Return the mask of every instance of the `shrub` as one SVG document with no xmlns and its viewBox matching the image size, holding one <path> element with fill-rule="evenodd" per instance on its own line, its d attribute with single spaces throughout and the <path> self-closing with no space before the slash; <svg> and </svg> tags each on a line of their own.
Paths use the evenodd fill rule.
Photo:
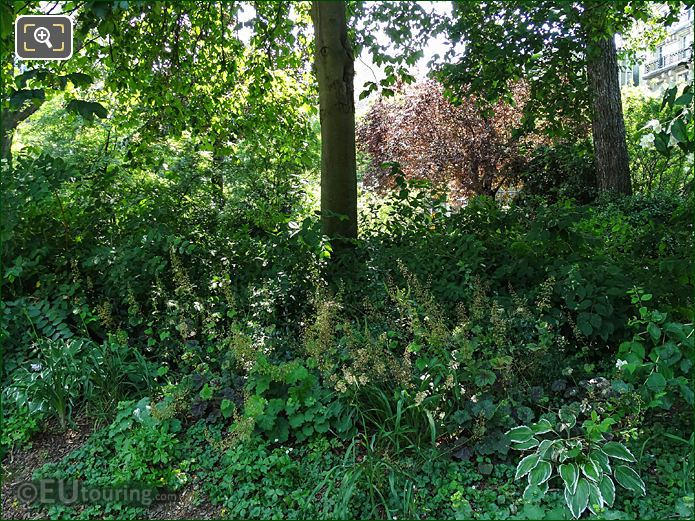
<svg viewBox="0 0 695 521">
<path fill-rule="evenodd" d="M 87 352 L 90 346 L 90 342 L 80 339 L 73 339 L 66 341 L 55 341 L 47 340 L 39 341 L 36 347 L 38 352 L 37 362 L 26 368 L 18 369 L 5 393 L 19 408 L 28 407 L 30 413 L 44 413 L 58 418 L 61 429 L 65 429 L 70 422 L 73 409 L 83 395 L 88 384 L 90 368 L 85 361 Z"/>
<path fill-rule="evenodd" d="M 530 160 L 516 164 L 514 176 L 521 183 L 522 189 L 518 197 L 522 199 L 531 196 L 539 196 L 552 203 L 562 199 L 572 198 L 581 204 L 585 204 L 593 200 L 597 194 L 597 181 L 593 153 L 593 146 L 589 140 L 577 142 L 560 142 L 552 144 L 543 144 L 528 151 Z"/>
<path fill-rule="evenodd" d="M 517 85 L 513 90 L 514 105 L 501 101 L 493 106 L 480 107 L 481 100 L 465 93 L 459 94 L 459 103 L 455 104 L 448 99 L 441 85 L 431 80 L 405 90 L 390 101 L 381 98 L 372 106 L 357 130 L 358 142 L 371 155 L 372 165 L 365 176 L 365 185 L 380 188 L 392 187 L 395 179 L 381 164 L 398 161 L 407 179 L 424 179 L 451 189 L 455 196 L 476 194 L 495 195 L 500 188 L 510 184 L 510 164 L 522 160 L 521 147 L 524 142 L 541 141 L 538 136 L 521 138 L 515 131 L 520 127 L 527 91 L 523 85 Z"/>
</svg>

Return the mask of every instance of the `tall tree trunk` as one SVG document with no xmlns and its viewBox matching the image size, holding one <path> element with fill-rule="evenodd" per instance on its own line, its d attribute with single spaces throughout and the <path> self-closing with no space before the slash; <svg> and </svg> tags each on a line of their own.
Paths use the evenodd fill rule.
<svg viewBox="0 0 695 521">
<path fill-rule="evenodd" d="M 632 192 L 625 128 L 622 109 L 616 48 L 614 37 L 599 40 L 592 44 L 590 60 L 587 71 L 593 95 L 592 131 L 596 158 L 598 185 L 600 191 L 609 191 L 627 194 Z"/>
<path fill-rule="evenodd" d="M 347 34 L 346 11 L 346 2 L 312 1 L 312 17 L 315 35 L 315 63 L 319 92 L 321 135 L 321 208 L 322 232 L 332 238 L 357 238 L 357 193 L 355 140 L 354 73 L 354 54 Z"/>
</svg>

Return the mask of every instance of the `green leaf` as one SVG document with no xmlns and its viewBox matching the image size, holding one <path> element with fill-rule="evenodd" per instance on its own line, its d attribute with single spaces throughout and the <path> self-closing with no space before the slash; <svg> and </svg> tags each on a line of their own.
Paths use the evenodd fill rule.
<svg viewBox="0 0 695 521">
<path fill-rule="evenodd" d="M 668 145 L 669 140 L 665 133 L 658 133 L 660 134 L 655 134 L 655 138 L 654 143 L 655 149 L 661 154 L 668 157 L 670 153 Z"/>
<path fill-rule="evenodd" d="M 552 431 L 552 425 L 549 420 L 544 418 L 535 423 L 531 427 L 535 434 L 543 434 Z"/>
<path fill-rule="evenodd" d="M 586 508 L 587 508 L 589 496 L 589 484 L 585 478 L 580 478 L 574 493 L 571 493 L 566 487 L 564 494 L 566 503 L 572 515 L 575 519 L 579 518 Z"/>
<path fill-rule="evenodd" d="M 686 127 L 682 119 L 676 119 L 672 124 L 670 129 L 671 133 L 676 140 L 680 142 L 687 142 L 688 140 Z"/>
<path fill-rule="evenodd" d="M 598 486 L 604 501 L 609 507 L 612 507 L 615 499 L 615 486 L 612 480 L 609 476 L 604 474 L 604 475 Z"/>
<path fill-rule="evenodd" d="M 604 444 L 602 451 L 608 456 L 612 458 L 630 462 L 636 462 L 636 460 L 629 450 L 621 443 L 611 441 Z"/>
<path fill-rule="evenodd" d="M 562 407 L 559 412 L 559 416 L 561 424 L 559 428 L 561 430 L 566 430 L 568 431 L 576 425 L 576 416 L 573 411 L 566 407 Z"/>
<path fill-rule="evenodd" d="M 200 398 L 203 400 L 209 400 L 212 398 L 213 392 L 211 387 L 206 383 L 201 390 L 199 394 Z"/>
<path fill-rule="evenodd" d="M 515 481 L 527 474 L 536 467 L 540 460 L 539 454 L 533 454 L 528 456 L 527 456 L 520 461 L 517 467 L 515 477 Z"/>
<path fill-rule="evenodd" d="M 477 386 L 482 387 L 493 384 L 496 380 L 496 376 L 494 372 L 484 369 L 479 371 L 476 375 L 474 380 Z"/>
<path fill-rule="evenodd" d="M 90 85 L 94 80 L 90 75 L 78 72 L 74 72 L 66 75 L 67 80 L 71 81 L 75 86 L 80 87 L 85 87 Z"/>
<path fill-rule="evenodd" d="M 16 91 L 10 96 L 9 101 L 10 107 L 13 109 L 18 109 L 22 107 L 26 101 L 34 101 L 32 100 L 45 101 L 45 93 L 43 89 L 21 89 L 23 90 Z"/>
<path fill-rule="evenodd" d="M 583 474 L 590 480 L 596 482 L 600 481 L 602 475 L 602 471 L 596 463 L 589 459 L 585 462 L 580 465 Z"/>
<path fill-rule="evenodd" d="M 550 462 L 540 460 L 534 468 L 530 471 L 528 479 L 530 485 L 539 485 L 546 482 L 552 474 L 552 466 Z"/>
<path fill-rule="evenodd" d="M 576 465 L 573 463 L 567 463 L 559 465 L 559 473 L 561 477 L 564 482 L 567 489 L 573 494 L 575 493 L 579 477 L 579 472 Z"/>
<path fill-rule="evenodd" d="M 533 438 L 534 432 L 527 426 L 520 426 L 509 430 L 506 434 L 507 438 L 512 442 L 517 443 L 523 443 L 528 441 Z"/>
<path fill-rule="evenodd" d="M 516 443 L 510 446 L 514 449 L 517 450 L 527 450 L 538 446 L 539 445 L 539 441 L 534 437 L 531 438 L 531 439 L 521 443 Z"/>
<path fill-rule="evenodd" d="M 234 405 L 230 400 L 225 398 L 221 401 L 220 408 L 222 414 L 225 419 L 229 418 L 233 414 L 234 410 Z"/>
<path fill-rule="evenodd" d="M 593 331 L 593 328 L 590 322 L 589 313 L 579 313 L 577 320 L 577 325 L 579 329 L 584 336 L 590 336 Z"/>
<path fill-rule="evenodd" d="M 663 110 L 667 104 L 670 107 L 672 107 L 675 100 L 675 96 L 677 92 L 677 86 L 673 86 L 665 91 L 662 101 L 661 110 Z"/>
<path fill-rule="evenodd" d="M 605 472 L 611 473 L 611 469 L 609 459 L 607 455 L 599 449 L 596 449 L 591 451 L 589 455 L 590 459 L 594 461 L 604 473 Z"/>
<path fill-rule="evenodd" d="M 530 502 L 537 502 L 544 497 L 547 492 L 549 488 L 548 480 L 539 485 L 529 484 L 525 489 L 522 496 L 525 501 Z"/>
<path fill-rule="evenodd" d="M 639 493 L 641 495 L 645 495 L 646 491 L 646 488 L 644 483 L 637 473 L 632 469 L 625 465 L 615 467 L 614 476 L 617 482 L 623 487 L 635 493 Z"/>
<path fill-rule="evenodd" d="M 537 452 L 541 458 L 544 458 L 547 451 L 559 440 L 547 440 L 548 439 L 541 441 L 541 442 L 538 447 Z"/>
<path fill-rule="evenodd" d="M 661 335 L 661 330 L 657 325 L 650 321 L 647 327 L 647 330 L 650 335 L 652 339 L 655 343 L 660 339 Z"/>
<path fill-rule="evenodd" d="M 601 493 L 596 483 L 589 482 L 589 493 L 588 508 L 593 514 L 597 514 L 598 508 L 603 508 L 604 501 Z"/>
<path fill-rule="evenodd" d="M 646 383 L 647 388 L 656 393 L 663 391 L 666 385 L 666 381 L 664 377 L 660 373 L 654 372 L 647 378 Z"/>
<path fill-rule="evenodd" d="M 691 104 L 693 97 L 693 93 L 685 88 L 683 93 L 674 100 L 674 105 L 679 106 L 687 106 Z"/>
<path fill-rule="evenodd" d="M 97 102 L 92 102 L 74 99 L 67 104 L 66 109 L 68 111 L 80 115 L 91 122 L 95 115 L 102 119 L 106 118 L 108 113 L 105 107 Z"/>
</svg>

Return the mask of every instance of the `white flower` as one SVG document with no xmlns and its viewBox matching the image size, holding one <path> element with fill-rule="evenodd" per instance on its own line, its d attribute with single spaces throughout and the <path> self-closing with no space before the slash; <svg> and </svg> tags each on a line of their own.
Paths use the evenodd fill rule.
<svg viewBox="0 0 695 521">
<path fill-rule="evenodd" d="M 695 153 L 691 152 L 686 155 L 686 162 L 691 165 L 695 162 Z"/>
<path fill-rule="evenodd" d="M 646 134 L 641 138 L 640 143 L 641 148 L 650 149 L 654 148 L 654 144 L 655 138 L 654 134 Z"/>
<path fill-rule="evenodd" d="M 40 364 L 31 364 L 31 366 L 30 366 L 32 371 L 39 371 L 42 369 L 42 365 Z"/>
<path fill-rule="evenodd" d="M 648 121 L 646 125 L 642 128 L 648 129 L 647 128 L 654 130 L 657 134 L 658 133 L 662 131 L 662 127 L 660 122 L 656 119 L 651 119 L 653 120 Z"/>
<path fill-rule="evenodd" d="M 618 359 L 615 364 L 617 369 L 620 370 L 626 365 L 629 363 L 625 360 L 622 360 Z"/>
</svg>

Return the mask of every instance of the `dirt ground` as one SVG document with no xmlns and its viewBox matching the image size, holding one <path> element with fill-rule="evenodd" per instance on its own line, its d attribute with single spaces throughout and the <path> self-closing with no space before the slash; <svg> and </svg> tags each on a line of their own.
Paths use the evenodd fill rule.
<svg viewBox="0 0 695 521">
<path fill-rule="evenodd" d="M 83 445 L 91 433 L 92 425 L 84 419 L 77 419 L 75 428 L 64 432 L 59 432 L 54 428 L 48 428 L 32 440 L 29 447 L 8 453 L 2 461 L 2 519 L 44 519 L 45 515 L 40 509 L 30 508 L 19 500 L 16 493 L 19 485 L 26 481 L 30 481 L 34 471 L 46 463 L 57 462 L 69 453 Z M 195 505 L 193 500 L 196 496 L 196 485 L 190 485 L 176 493 L 172 500 L 164 502 L 155 502 L 148 510 L 146 519 L 220 519 L 220 508 L 209 504 Z"/>
</svg>

